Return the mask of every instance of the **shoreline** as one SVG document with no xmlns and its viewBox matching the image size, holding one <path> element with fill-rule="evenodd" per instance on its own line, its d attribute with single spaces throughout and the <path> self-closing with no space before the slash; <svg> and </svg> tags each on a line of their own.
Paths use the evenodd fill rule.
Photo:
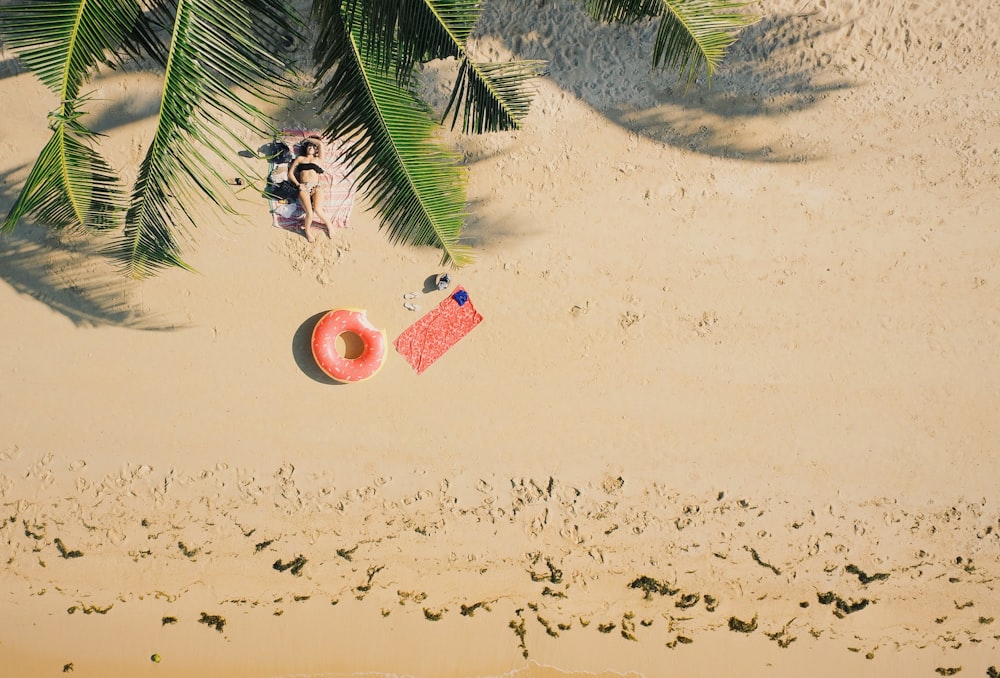
<svg viewBox="0 0 1000 678">
<path fill-rule="evenodd" d="M 88 655 L 87 646 L 105 653 L 101 637 L 124 635 L 131 650 L 114 655 L 131 672 L 149 663 L 147 649 L 180 664 L 180 675 L 196 675 L 200 664 L 212 665 L 213 675 L 292 675 L 329 675 L 322 658 L 328 630 L 350 640 L 337 671 L 369 669 L 442 676 L 448 671 L 427 648 L 452 642 L 457 675 L 505 675 L 527 660 L 562 669 L 601 668 L 651 677 L 657 664 L 686 652 L 698 666 L 752 638 L 756 659 L 802 666 L 820 651 L 840 665 L 856 654 L 871 664 L 859 676 L 934 658 L 943 668 L 985 661 L 1000 638 L 996 615 L 996 549 L 1000 536 L 998 508 L 986 500 L 906 505 L 891 499 L 806 505 L 770 498 L 682 495 L 661 485 L 606 475 L 586 485 L 563 484 L 556 478 L 481 478 L 475 485 L 415 474 L 346 487 L 330 477 L 305 475 L 286 463 L 267 478 L 218 467 L 187 476 L 142 465 L 99 479 L 82 470 L 29 493 L 8 485 L 0 499 L 7 515 L 0 536 L 12 549 L 4 574 L 7 630 L 0 652 L 37 645 L 39 632 L 52 656 L 76 656 L 75 672 L 101 660 Z M 37 461 L 27 458 L 0 463 L 3 476 L 31 480 Z M 379 657 L 378 646 L 385 636 L 396 639 L 391 657 Z M 12 614 L 32 623 L 12 638 Z M 42 669 L 39 659 L 20 657 L 25 666 Z M 690 653 L 705 644 L 712 651 Z"/>
</svg>

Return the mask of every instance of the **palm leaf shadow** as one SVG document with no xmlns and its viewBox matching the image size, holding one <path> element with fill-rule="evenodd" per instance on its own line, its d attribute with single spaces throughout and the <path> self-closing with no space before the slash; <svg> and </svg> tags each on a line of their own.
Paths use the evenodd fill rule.
<svg viewBox="0 0 1000 678">
<path fill-rule="evenodd" d="M 179 330 L 183 325 L 138 310 L 130 300 L 130 292 L 136 284 L 122 277 L 100 251 L 102 239 L 83 234 L 71 234 L 23 223 L 15 232 L 0 234 L 0 278 L 18 292 L 34 298 L 81 327 L 116 326 L 144 330 Z M 0 211 L 8 209 L 13 200 L 8 187 L 0 197 Z M 16 172 L 23 173 L 27 168 L 21 167 L 4 176 L 0 185 L 10 186 L 8 176 Z"/>
<path fill-rule="evenodd" d="M 623 25 L 596 24 L 572 0 L 558 0 L 540 3 L 535 0 L 512 0 L 505 5 L 517 4 L 517 11 L 504 13 L 503 19 L 485 14 L 482 22 L 488 26 L 507 26 L 494 34 L 484 33 L 479 36 L 503 42 L 517 59 L 540 59 L 548 62 L 547 77 L 566 92 L 575 95 L 617 125 L 655 141 L 708 156 L 772 163 L 792 163 L 815 159 L 799 148 L 778 149 L 776 140 L 744 144 L 733 131 L 742 122 L 755 118 L 778 116 L 810 108 L 826 94 L 855 86 L 839 76 L 830 78 L 823 64 L 808 63 L 778 71 L 771 62 L 799 45 L 841 28 L 829 22 L 816 29 L 807 15 L 768 16 L 743 30 L 708 88 L 702 78 L 689 89 L 671 73 L 646 75 L 656 27 L 654 23 Z M 565 35 L 587 35 L 586 52 L 565 43 Z M 552 34 L 539 35 L 539 26 L 558 27 Z"/>
</svg>

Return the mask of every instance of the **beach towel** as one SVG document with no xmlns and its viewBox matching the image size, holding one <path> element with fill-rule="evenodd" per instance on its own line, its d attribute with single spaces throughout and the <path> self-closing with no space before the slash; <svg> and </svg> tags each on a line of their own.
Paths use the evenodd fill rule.
<svg viewBox="0 0 1000 678">
<path fill-rule="evenodd" d="M 348 167 L 342 158 L 343 144 L 338 140 L 323 142 L 323 159 L 317 162 L 325 171 L 319 175 L 320 184 L 326 190 L 322 208 L 330 218 L 335 228 L 346 228 L 355 200 L 355 189 L 353 183 L 348 176 Z M 269 167 L 268 188 L 267 194 L 274 227 L 301 234 L 304 211 L 298 199 L 280 200 L 273 195 L 270 189 L 279 184 L 287 178 L 288 164 L 276 164 L 272 162 Z M 298 156 L 301 150 L 301 143 L 308 137 L 314 135 L 322 136 L 318 131 L 290 129 L 283 131 L 276 141 L 287 144 L 293 155 Z M 316 216 L 314 224 L 323 229 L 321 220 Z"/>
<path fill-rule="evenodd" d="M 472 330 L 482 321 L 483 317 L 475 308 L 467 292 L 460 285 L 454 293 L 445 298 L 441 303 L 404 331 L 394 342 L 395 348 L 420 375 L 432 364 Z"/>
</svg>

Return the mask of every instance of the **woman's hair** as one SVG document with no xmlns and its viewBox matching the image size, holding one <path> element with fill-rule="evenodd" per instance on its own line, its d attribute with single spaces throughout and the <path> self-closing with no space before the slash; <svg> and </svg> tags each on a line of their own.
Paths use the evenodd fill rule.
<svg viewBox="0 0 1000 678">
<path fill-rule="evenodd" d="M 318 153 L 320 149 L 319 145 L 315 140 L 308 139 L 302 142 L 301 149 L 302 154 L 305 155 L 309 147 L 313 147 L 316 151 Z"/>
</svg>

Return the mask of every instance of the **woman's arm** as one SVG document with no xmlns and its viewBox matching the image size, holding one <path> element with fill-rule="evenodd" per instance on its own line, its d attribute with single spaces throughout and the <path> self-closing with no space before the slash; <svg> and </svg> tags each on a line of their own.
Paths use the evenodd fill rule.
<svg viewBox="0 0 1000 678">
<path fill-rule="evenodd" d="M 288 167 L 287 174 L 287 180 L 291 182 L 293 185 L 298 186 L 300 185 L 298 180 L 295 174 L 295 171 L 302 158 L 301 156 L 294 159 Z"/>
<path fill-rule="evenodd" d="M 324 157 L 325 149 L 325 142 L 324 138 L 319 135 L 310 135 L 308 138 L 316 141 L 318 147 L 317 156 L 321 161 Z"/>
</svg>

